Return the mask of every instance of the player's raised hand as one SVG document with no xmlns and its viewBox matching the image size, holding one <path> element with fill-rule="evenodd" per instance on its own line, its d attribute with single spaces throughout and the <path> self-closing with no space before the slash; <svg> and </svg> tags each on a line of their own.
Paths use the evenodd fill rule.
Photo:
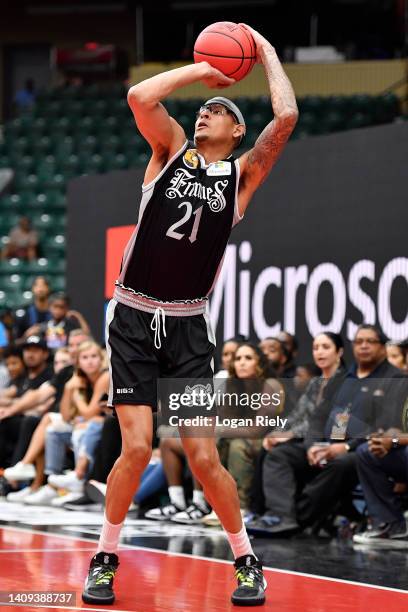
<svg viewBox="0 0 408 612">
<path fill-rule="evenodd" d="M 250 26 L 241 22 L 239 25 L 247 30 L 252 36 L 256 45 L 257 63 L 263 63 L 262 57 L 260 52 L 269 49 L 274 49 L 270 42 L 257 31 Z"/>
<path fill-rule="evenodd" d="M 218 69 L 212 66 L 207 62 L 199 62 L 206 64 L 207 70 L 205 76 L 201 79 L 204 84 L 208 87 L 214 89 L 220 89 L 228 87 L 232 85 L 237 81 L 225 75 Z"/>
</svg>

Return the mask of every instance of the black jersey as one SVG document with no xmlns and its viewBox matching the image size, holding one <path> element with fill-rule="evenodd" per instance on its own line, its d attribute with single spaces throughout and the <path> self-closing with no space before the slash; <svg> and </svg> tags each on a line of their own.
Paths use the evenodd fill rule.
<svg viewBox="0 0 408 612">
<path fill-rule="evenodd" d="M 120 277 L 116 284 L 115 297 L 118 301 L 137 308 L 141 307 L 145 298 L 167 303 L 178 303 L 180 307 L 205 302 L 217 277 L 232 227 L 239 219 L 237 196 L 239 176 L 239 163 L 233 157 L 206 165 L 204 159 L 197 152 L 192 142 L 186 142 L 182 148 L 168 163 L 152 182 L 142 187 L 142 195 L 137 226 L 125 250 Z"/>
</svg>

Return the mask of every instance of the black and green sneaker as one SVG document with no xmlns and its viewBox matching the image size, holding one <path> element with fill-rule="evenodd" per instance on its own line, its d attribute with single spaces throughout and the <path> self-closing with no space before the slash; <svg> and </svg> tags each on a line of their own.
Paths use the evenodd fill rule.
<svg viewBox="0 0 408 612">
<path fill-rule="evenodd" d="M 234 564 L 235 568 L 235 576 L 238 582 L 238 586 L 232 595 L 231 600 L 234 605 L 245 606 L 256 606 L 265 604 L 265 591 L 267 584 L 263 574 L 261 562 L 252 555 L 246 555 L 236 559 Z"/>
<path fill-rule="evenodd" d="M 93 604 L 113 604 L 115 599 L 115 595 L 113 591 L 113 580 L 119 564 L 118 556 L 113 553 L 98 552 L 92 559 L 82 595 L 82 599 L 84 603 Z"/>
</svg>

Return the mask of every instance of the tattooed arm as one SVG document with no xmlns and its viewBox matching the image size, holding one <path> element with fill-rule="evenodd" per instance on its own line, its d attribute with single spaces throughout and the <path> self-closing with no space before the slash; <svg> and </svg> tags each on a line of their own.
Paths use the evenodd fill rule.
<svg viewBox="0 0 408 612">
<path fill-rule="evenodd" d="M 257 58 L 264 66 L 270 90 L 274 118 L 265 128 L 256 141 L 254 147 L 240 157 L 239 161 L 241 173 L 238 196 L 239 214 L 243 215 L 253 194 L 265 179 L 281 153 L 289 138 L 297 122 L 298 112 L 295 95 L 291 83 L 287 77 L 272 45 L 260 34 L 248 26 L 244 26 L 251 32 L 257 47 Z"/>
</svg>

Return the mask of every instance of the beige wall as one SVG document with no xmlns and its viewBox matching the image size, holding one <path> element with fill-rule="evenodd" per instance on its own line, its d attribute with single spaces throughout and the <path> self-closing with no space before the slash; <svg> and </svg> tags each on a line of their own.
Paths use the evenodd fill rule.
<svg viewBox="0 0 408 612">
<path fill-rule="evenodd" d="M 285 69 L 292 82 L 298 97 L 310 94 L 322 95 L 363 93 L 378 94 L 391 87 L 400 80 L 406 81 L 394 91 L 401 97 L 408 96 L 408 60 L 390 60 L 388 61 L 359 61 L 335 64 L 286 64 Z M 228 97 L 268 95 L 268 90 L 263 68 L 257 64 L 247 78 L 228 89 Z M 180 66 L 183 64 L 148 64 L 138 67 L 132 67 L 130 73 L 130 82 L 134 84 L 159 72 Z M 175 93 L 173 97 L 196 97 L 203 98 L 208 97 L 208 89 L 199 83 L 184 88 Z"/>
</svg>

